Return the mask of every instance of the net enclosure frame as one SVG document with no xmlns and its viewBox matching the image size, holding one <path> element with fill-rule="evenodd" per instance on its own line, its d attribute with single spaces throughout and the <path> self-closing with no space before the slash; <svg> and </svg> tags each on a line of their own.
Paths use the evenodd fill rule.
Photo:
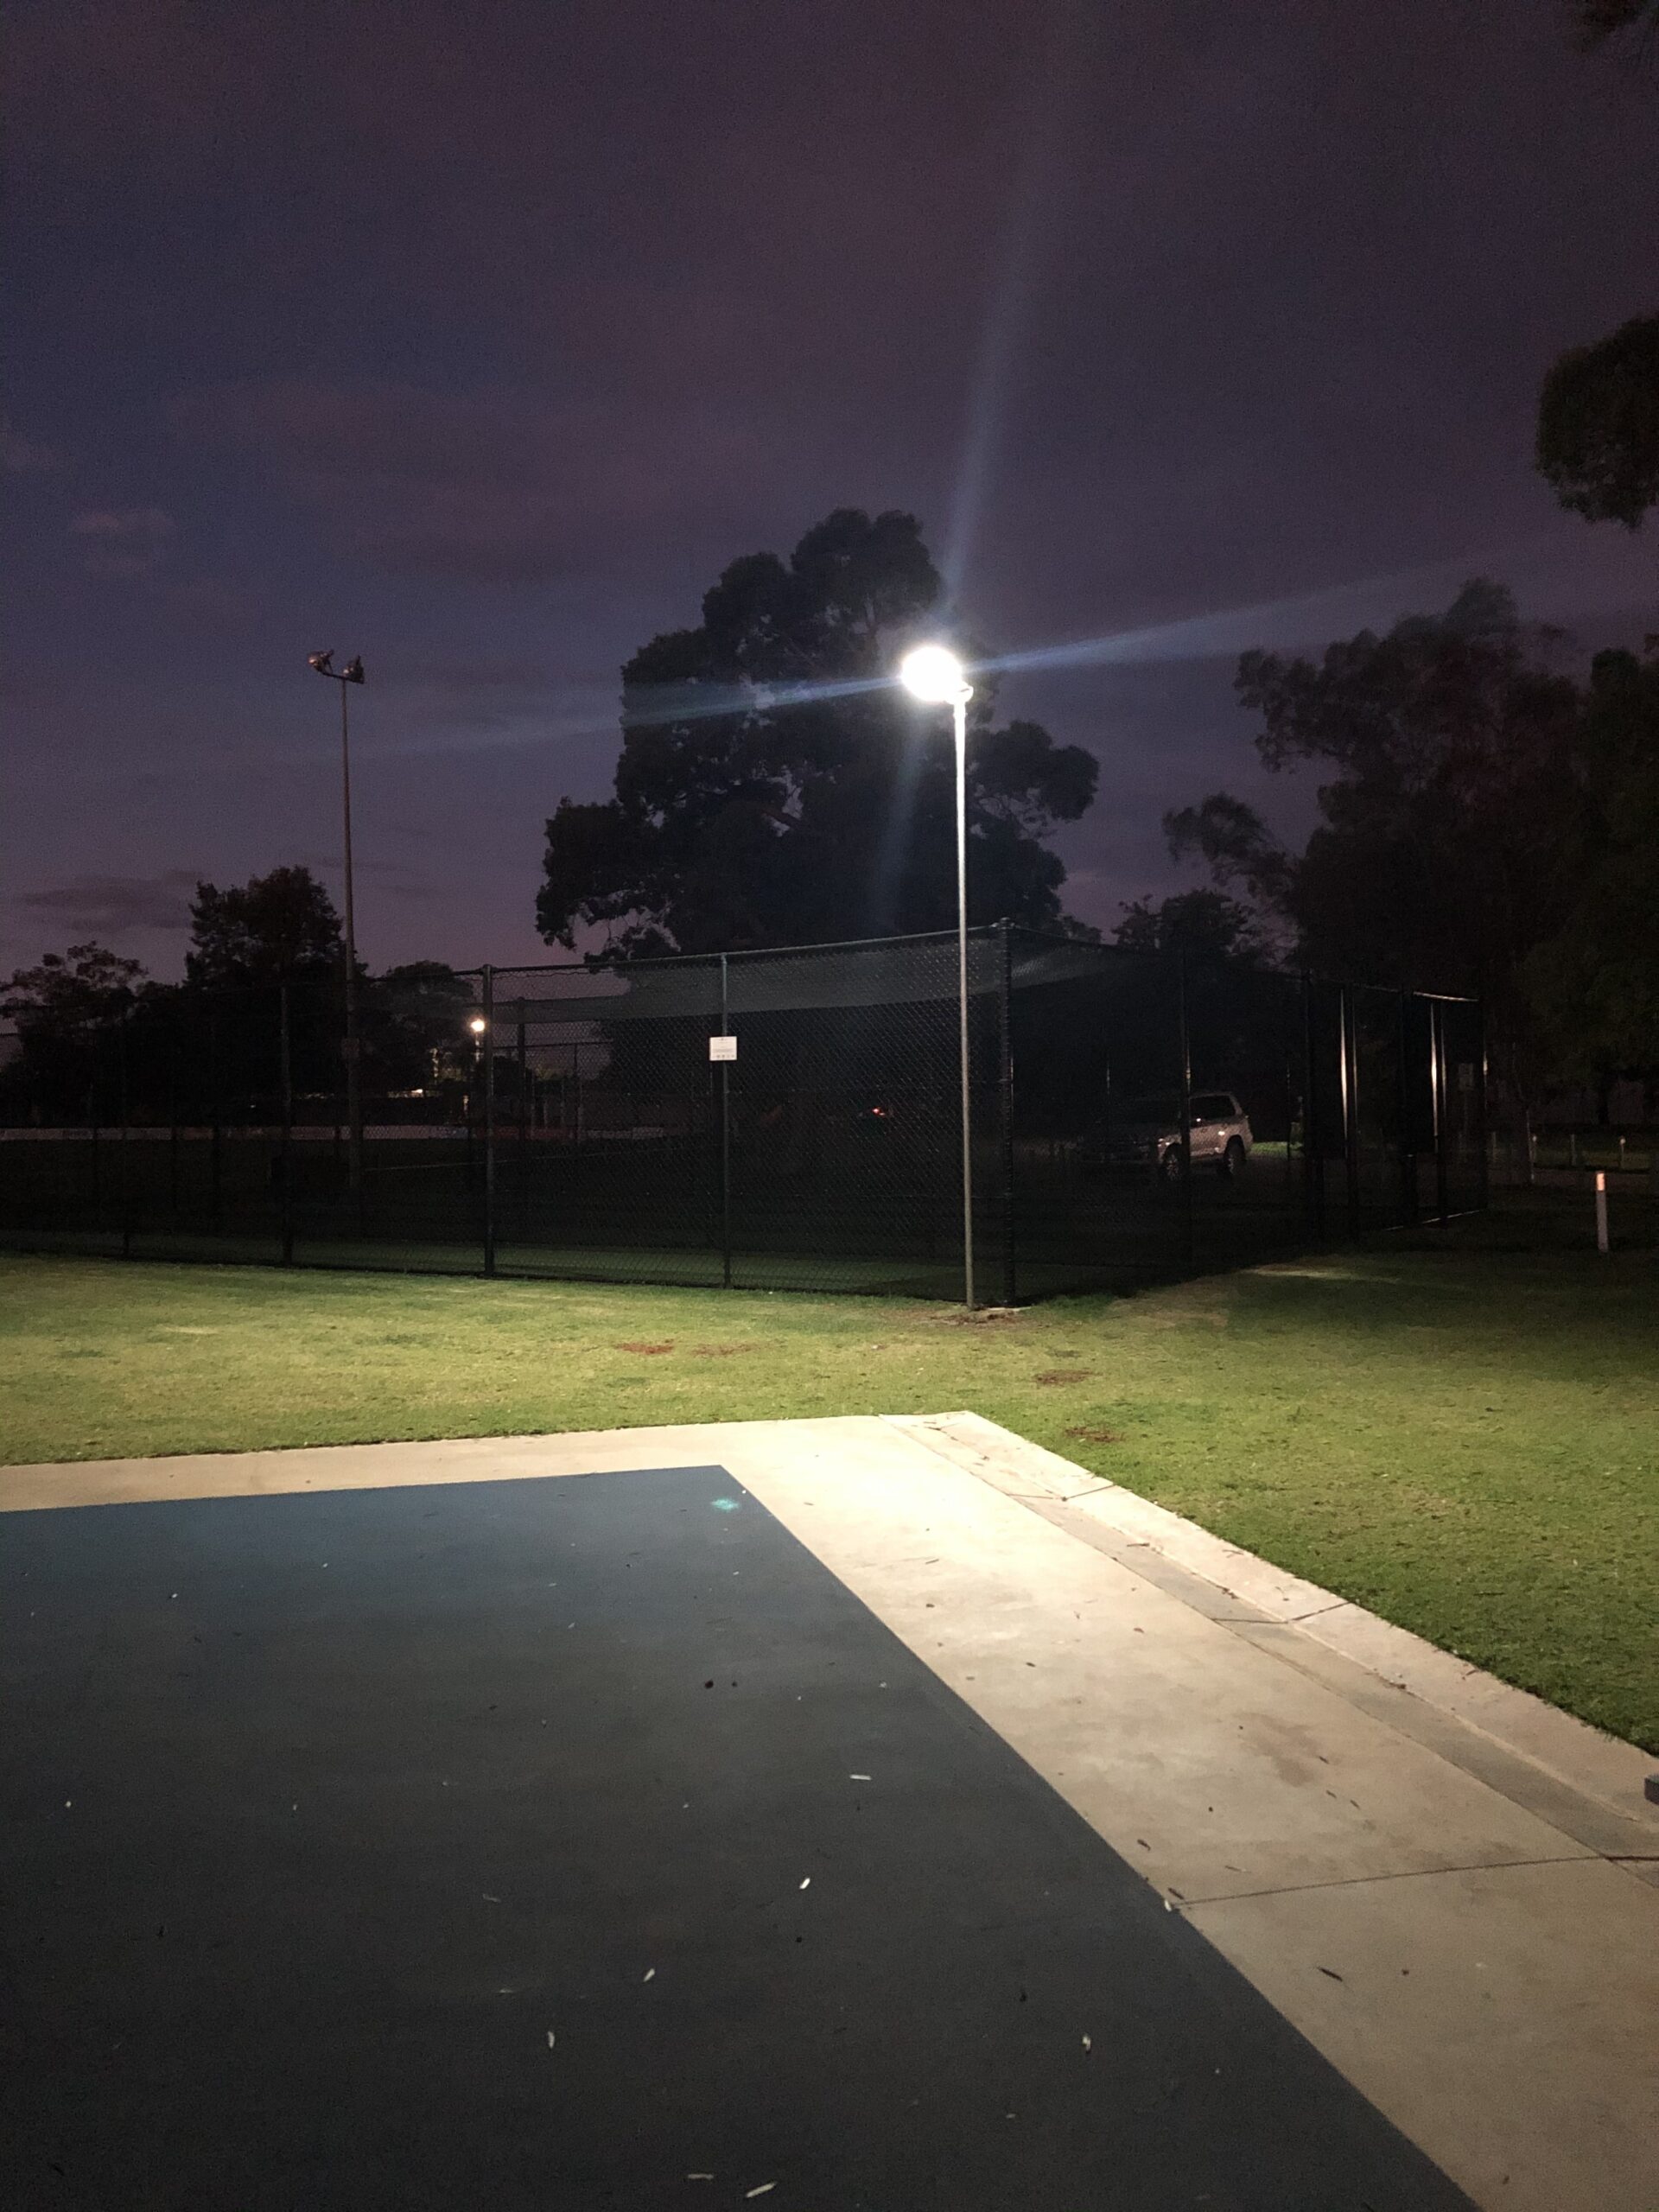
<svg viewBox="0 0 1659 2212">
<path fill-rule="evenodd" d="M 799 947 L 447 971 L 429 988 L 365 985 L 362 1179 L 353 1185 L 340 984 L 276 984 L 242 992 L 160 990 L 45 1051 L 25 1033 L 0 1063 L 0 1246 L 123 1255 L 701 1287 L 962 1297 L 963 1241 L 956 931 Z M 1172 1280 L 1482 1208 L 1487 1201 L 1487 1060 L 1478 1001 L 1086 942 L 1000 922 L 969 932 L 973 1224 L 981 1301 L 1003 1304 Z"/>
</svg>

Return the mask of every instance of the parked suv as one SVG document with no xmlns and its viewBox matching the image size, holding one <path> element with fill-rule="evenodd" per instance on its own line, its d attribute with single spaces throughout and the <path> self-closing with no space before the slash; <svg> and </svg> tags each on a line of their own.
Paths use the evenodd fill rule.
<svg viewBox="0 0 1659 2212">
<path fill-rule="evenodd" d="M 1181 1172 L 1181 1112 L 1179 1095 L 1171 1093 L 1127 1099 L 1085 1133 L 1079 1145 L 1079 1163 L 1089 1168 L 1148 1166 L 1166 1179 L 1179 1180 Z M 1230 1092 L 1201 1091 L 1192 1094 L 1189 1135 L 1193 1167 L 1211 1166 L 1230 1180 L 1240 1174 L 1254 1143 L 1249 1116 Z"/>
</svg>

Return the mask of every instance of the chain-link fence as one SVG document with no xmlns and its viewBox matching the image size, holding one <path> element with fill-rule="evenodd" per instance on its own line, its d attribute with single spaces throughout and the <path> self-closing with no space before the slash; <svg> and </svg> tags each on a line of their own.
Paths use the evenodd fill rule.
<svg viewBox="0 0 1659 2212">
<path fill-rule="evenodd" d="M 69 1032 L 23 1028 L 0 1059 L 0 1242 L 31 1249 L 709 1286 L 962 1295 L 963 1243 L 957 945 L 951 935 L 621 964 L 448 972 L 365 988 L 359 1039 L 364 1124 L 353 1144 L 343 1078 L 341 993 L 337 984 L 148 994 L 117 1020 Z M 979 1299 L 995 1303 L 1230 1267 L 1329 1237 L 1469 1211 L 1485 1200 L 1485 1066 L 1478 1005 L 1224 963 L 1209 964 L 1046 937 L 1004 925 L 971 933 L 968 978 L 974 1234 Z"/>
</svg>

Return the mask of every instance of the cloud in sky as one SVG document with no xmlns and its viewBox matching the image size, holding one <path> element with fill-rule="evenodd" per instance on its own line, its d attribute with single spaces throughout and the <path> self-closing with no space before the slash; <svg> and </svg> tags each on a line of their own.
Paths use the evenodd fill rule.
<svg viewBox="0 0 1659 2212">
<path fill-rule="evenodd" d="M 92 874 L 80 875 L 65 883 L 14 895 L 13 906 L 70 929 L 112 933 L 138 928 L 181 931 L 189 926 L 189 907 L 197 888 L 198 876 L 190 870 L 169 869 L 150 877 Z"/>
<path fill-rule="evenodd" d="M 111 578 L 137 578 L 151 575 L 165 563 L 176 527 L 170 515 L 157 506 L 137 508 L 91 510 L 74 516 L 67 525 L 70 535 L 84 542 L 84 564 L 89 574 Z"/>
<path fill-rule="evenodd" d="M 609 563 L 686 517 L 753 505 L 757 489 L 800 462 L 783 423 L 717 408 L 598 397 L 559 400 L 499 386 L 458 395 L 392 382 L 345 384 L 291 379 L 245 381 L 194 392 L 177 404 L 175 421 L 188 437 L 258 460 L 281 491 L 321 518 L 341 547 L 387 569 L 497 583 L 547 580 Z"/>
</svg>

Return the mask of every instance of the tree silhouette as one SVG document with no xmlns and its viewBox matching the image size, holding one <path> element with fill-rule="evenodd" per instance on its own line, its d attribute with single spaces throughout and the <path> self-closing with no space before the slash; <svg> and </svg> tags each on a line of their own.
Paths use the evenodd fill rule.
<svg viewBox="0 0 1659 2212">
<path fill-rule="evenodd" d="M 604 924 L 616 949 L 631 955 L 783 944 L 943 928 L 956 919 L 954 751 L 944 716 L 917 707 L 890 680 L 898 652 L 928 626 L 942 590 L 914 517 L 846 509 L 808 531 L 787 561 L 764 552 L 733 563 L 705 596 L 699 626 L 654 638 L 623 669 L 623 741 L 613 799 L 594 804 L 563 799 L 548 823 L 544 877 L 536 914 L 543 938 L 571 947 L 578 926 Z M 1061 925 L 1064 865 L 1042 841 L 1056 823 L 1077 819 L 1093 798 L 1097 766 L 1080 747 L 1059 747 L 1034 722 L 995 723 L 995 681 L 977 677 L 969 719 L 971 917 Z"/>
</svg>

